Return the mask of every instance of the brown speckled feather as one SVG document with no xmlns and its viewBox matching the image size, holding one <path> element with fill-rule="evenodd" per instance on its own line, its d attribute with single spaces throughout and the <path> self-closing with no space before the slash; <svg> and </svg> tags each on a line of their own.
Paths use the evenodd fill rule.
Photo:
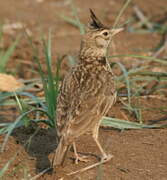
<svg viewBox="0 0 167 180">
<path fill-rule="evenodd" d="M 57 108 L 57 124 L 59 132 L 58 132 L 60 140 L 57 148 L 54 163 L 54 165 L 61 165 L 63 162 L 67 151 L 70 145 L 75 142 L 75 140 L 88 131 L 92 132 L 94 137 L 98 136 L 97 132 L 100 125 L 100 122 L 103 116 L 105 116 L 108 111 L 111 107 L 115 101 L 116 97 L 113 75 L 111 71 L 106 62 L 105 56 L 106 50 L 108 46 L 109 40 L 111 36 L 109 28 L 103 29 L 90 29 L 83 38 L 80 53 L 79 60 L 79 64 L 74 67 L 68 75 L 67 75 L 62 83 L 58 99 Z M 98 146 L 102 149 L 99 143 L 98 142 Z M 101 150 L 104 155 L 105 153 Z M 97 141 L 97 138 L 94 140 Z M 94 20 L 97 21 L 97 19 Z"/>
<path fill-rule="evenodd" d="M 66 136 L 71 136 L 70 139 L 78 137 L 86 131 L 91 130 L 103 115 L 104 116 L 113 103 L 113 99 L 115 91 L 114 81 L 113 80 L 113 76 L 111 72 L 107 70 L 106 66 L 105 66 L 100 63 L 97 65 L 91 65 L 93 66 L 82 64 L 77 66 L 73 69 L 71 73 L 69 73 L 64 81 L 62 86 L 61 93 L 58 99 L 57 116 L 58 129 L 61 131 L 60 134 Z M 93 121 L 90 119 L 94 119 Z"/>
</svg>

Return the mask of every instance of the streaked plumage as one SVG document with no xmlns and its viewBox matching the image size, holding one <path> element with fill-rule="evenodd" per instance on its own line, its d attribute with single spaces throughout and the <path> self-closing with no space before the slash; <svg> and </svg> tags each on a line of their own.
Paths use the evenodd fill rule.
<svg viewBox="0 0 167 180">
<path fill-rule="evenodd" d="M 74 145 L 74 151 L 75 149 L 75 140 L 88 131 L 92 132 L 92 135 L 103 156 L 102 158 L 107 158 L 106 154 L 103 150 L 98 140 L 98 131 L 102 117 L 106 115 L 106 114 L 111 107 L 115 101 L 116 97 L 113 75 L 109 68 L 105 57 L 106 51 L 110 41 L 113 34 L 121 30 L 111 30 L 102 24 L 97 18 L 91 10 L 91 18 L 92 20 L 88 32 L 84 36 L 82 40 L 79 58 L 79 63 L 71 71 L 65 78 L 61 86 L 60 93 L 58 98 L 57 111 L 57 123 L 59 138 L 59 143 L 56 152 L 54 161 L 54 165 L 62 165 L 64 161 L 67 151 L 72 144 Z M 77 157 L 76 163 L 79 158 L 77 153 L 75 151 L 76 159 Z"/>
</svg>

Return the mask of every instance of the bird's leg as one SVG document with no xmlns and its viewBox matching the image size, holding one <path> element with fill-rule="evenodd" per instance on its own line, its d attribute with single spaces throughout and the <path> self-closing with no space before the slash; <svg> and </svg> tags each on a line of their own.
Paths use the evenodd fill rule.
<svg viewBox="0 0 167 180">
<path fill-rule="evenodd" d="M 80 156 L 78 155 L 75 142 L 73 142 L 73 147 L 75 158 L 75 164 L 78 164 L 78 161 L 87 162 L 89 161 L 86 156 Z"/>
<path fill-rule="evenodd" d="M 98 125 L 96 126 L 95 127 L 93 131 L 93 138 L 97 145 L 102 155 L 102 159 L 100 160 L 104 161 L 102 160 L 107 160 L 108 158 L 108 160 L 112 158 L 112 155 L 107 155 L 101 145 L 98 139 L 99 126 Z"/>
</svg>

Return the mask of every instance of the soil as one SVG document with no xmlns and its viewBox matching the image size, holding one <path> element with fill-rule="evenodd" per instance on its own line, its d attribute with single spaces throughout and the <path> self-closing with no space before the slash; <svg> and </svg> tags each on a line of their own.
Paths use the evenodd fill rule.
<svg viewBox="0 0 167 180">
<path fill-rule="evenodd" d="M 100 141 L 107 153 L 112 154 L 114 157 L 108 162 L 90 170 L 71 176 L 65 175 L 71 172 L 98 162 L 99 151 L 89 135 L 85 135 L 78 140 L 77 145 L 79 152 L 89 155 L 89 162 L 85 163 L 81 162 L 78 165 L 74 164 L 73 151 L 69 151 L 64 167 L 51 170 L 39 177 L 40 180 L 57 180 L 62 178 L 69 180 L 135 180 L 167 180 L 167 129 L 153 129 L 129 130 L 119 131 L 115 129 L 101 127 L 99 135 Z M 81 37 L 78 29 L 67 23 L 60 18 L 61 13 L 68 16 L 72 16 L 69 1 L 61 0 L 44 0 L 40 2 L 39 0 L 6 0 L 0 2 L 1 11 L 0 12 L 0 22 L 4 24 L 20 22 L 24 24 L 26 29 L 31 33 L 33 41 L 39 48 L 41 62 L 42 62 L 45 69 L 44 58 L 41 47 L 41 34 L 47 35 L 49 30 L 52 29 L 53 57 L 55 65 L 57 55 L 71 54 L 76 56 L 80 46 L 80 41 Z M 28 127 L 22 127 L 15 130 L 9 138 L 5 151 L 0 154 L 0 169 L 11 159 L 15 157 L 3 178 L 5 180 L 13 180 L 30 179 L 49 167 L 50 168 L 56 146 L 55 131 L 33 124 Z M 113 54 L 137 54 L 148 55 L 150 50 L 156 47 L 162 41 L 162 36 L 157 33 L 131 33 L 124 31 L 114 39 L 114 47 L 110 53 Z M 102 1 L 98 0 L 86 1 L 79 0 L 75 2 L 81 21 L 87 24 L 89 16 L 89 8 L 92 8 L 96 13 L 107 25 L 112 25 L 120 9 L 125 4 L 123 0 L 113 1 L 104 0 Z M 20 41 L 18 46 L 8 65 L 7 70 L 11 72 L 21 79 L 39 78 L 38 74 L 33 71 L 36 67 L 33 61 L 33 55 L 31 46 L 24 35 Z M 167 2 L 163 0 L 139 0 L 141 1 L 134 0 L 133 4 L 137 4 L 149 18 L 157 20 L 167 12 Z M 166 123 L 167 118 L 165 109 L 163 114 L 157 110 L 142 110 L 143 123 L 150 124 L 154 122 Z M 142 98 L 139 103 L 145 107 L 150 108 L 167 107 L 167 98 L 157 98 L 158 96 Z M 118 101 L 108 114 L 108 116 L 136 121 L 135 117 L 122 108 L 122 103 Z M 19 113 L 15 107 L 6 107 L 0 108 L 0 121 L 5 122 L 14 121 Z M 122 62 L 128 69 L 144 62 L 133 58 L 116 58 L 112 60 Z M 20 29 L 12 32 L 4 32 L 4 48 L 8 47 L 18 34 L 22 33 Z M 132 3 L 121 18 L 120 23 L 123 23 L 134 14 Z M 69 68 L 68 62 L 63 64 L 62 78 Z M 0 136 L 0 144 L 2 144 L 5 136 Z M 154 63 L 146 64 L 154 67 Z M 114 73 L 119 74 L 116 68 Z M 138 102 L 134 100 L 134 104 Z M 166 71 L 167 68 L 163 67 Z"/>
</svg>

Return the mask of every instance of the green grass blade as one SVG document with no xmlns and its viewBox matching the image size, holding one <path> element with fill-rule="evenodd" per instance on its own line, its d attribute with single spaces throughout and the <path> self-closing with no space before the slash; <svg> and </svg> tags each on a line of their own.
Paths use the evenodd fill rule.
<svg viewBox="0 0 167 180">
<path fill-rule="evenodd" d="M 7 50 L 3 55 L 4 56 L 0 56 L 0 72 L 5 72 L 5 68 L 7 63 L 10 59 L 10 57 L 13 53 L 20 39 L 20 36 L 18 36 L 14 42 Z"/>
<path fill-rule="evenodd" d="M 15 158 L 17 156 L 13 156 L 3 167 L 0 171 L 0 178 L 2 178 L 7 170 L 8 170 L 8 168 Z"/>
<path fill-rule="evenodd" d="M 78 16 L 77 9 L 74 5 L 72 0 L 70 0 L 70 4 L 71 8 L 74 18 L 71 18 L 64 15 L 60 15 L 61 18 L 68 23 L 78 28 L 79 29 L 81 34 L 85 34 L 85 27 L 83 23 L 82 25 L 82 22 L 80 20 Z"/>
<path fill-rule="evenodd" d="M 117 55 L 109 56 L 108 58 L 123 57 L 130 57 L 142 59 L 146 59 L 146 60 L 155 62 L 160 63 L 166 65 L 167 65 L 167 61 L 162 59 L 157 58 L 149 56 L 136 55 L 132 54 L 125 54 L 123 55 Z"/>
<path fill-rule="evenodd" d="M 8 127 L 6 126 L 7 127 L 0 128 L 0 135 L 8 133 L 7 132 Z"/>
<path fill-rule="evenodd" d="M 21 150 L 22 152 L 22 148 L 20 148 L 15 152 L 14 152 L 12 157 L 4 166 L 0 171 L 0 180 L 4 175 L 5 173 L 8 169 L 11 163 L 15 160 L 18 155 Z M 24 144 L 24 146 L 25 148 L 28 143 L 29 145 L 32 139 L 38 132 L 39 128 L 36 129 L 36 130 L 29 138 Z"/>
<path fill-rule="evenodd" d="M 6 130 L 7 134 L 6 135 L 3 143 L 1 147 L 0 152 L 3 152 L 7 142 L 9 138 L 9 137 L 13 131 L 16 127 L 19 127 L 25 124 L 24 123 L 22 120 L 22 119 L 32 112 L 39 111 L 44 113 L 50 118 L 48 113 L 44 110 L 39 108 L 35 108 L 37 109 L 33 109 L 26 112 L 20 115 L 16 120 L 16 121 L 10 124 L 9 125 Z"/>
<path fill-rule="evenodd" d="M 2 143 L 1 150 L 0 151 L 3 152 L 4 150 L 9 137 L 18 123 L 21 121 L 22 117 L 24 117 L 24 115 L 20 116 L 20 117 L 16 119 L 16 121 L 9 126 L 8 127 L 7 132 L 8 130 L 8 132 L 5 137 L 4 140 L 3 145 Z"/>
<path fill-rule="evenodd" d="M 70 18 L 70 17 L 64 15 L 60 15 L 61 18 L 68 23 L 78 28 L 79 28 L 78 24 L 74 18 Z"/>
<path fill-rule="evenodd" d="M 147 66 L 142 66 L 142 67 L 131 69 L 128 71 L 127 72 L 128 76 L 132 75 L 130 76 L 134 75 L 137 75 L 138 71 L 140 73 L 142 71 L 147 68 L 149 67 Z M 119 75 L 121 76 L 116 77 L 117 82 L 118 81 L 122 81 L 124 79 L 124 75 Z"/>
<path fill-rule="evenodd" d="M 128 96 L 128 101 L 130 107 L 131 105 L 131 96 L 130 83 L 127 70 L 126 69 L 120 62 L 117 62 L 117 63 L 121 69 L 123 73 L 125 80 L 127 88 Z"/>
<path fill-rule="evenodd" d="M 56 80 L 55 78 L 56 82 L 55 91 L 56 96 L 55 103 L 55 123 L 56 133 L 57 131 L 57 125 L 56 116 L 57 102 L 57 98 L 59 93 L 59 89 L 60 75 L 60 69 L 61 63 L 65 56 L 64 56 L 60 58 L 59 57 L 57 61 L 56 76 Z"/>
<path fill-rule="evenodd" d="M 28 107 L 27 103 L 24 103 L 24 100 L 19 98 L 17 94 L 15 93 L 14 93 L 17 104 L 19 108 L 20 113 L 23 114 L 25 111 L 26 113 L 28 109 L 26 108 Z M 28 117 L 29 116 L 25 116 L 21 119 L 24 121 L 24 126 L 28 127 L 26 126 L 28 126 L 30 121 Z"/>
<path fill-rule="evenodd" d="M 114 118 L 108 117 L 103 117 L 101 125 L 104 126 L 112 127 L 118 129 L 122 130 L 127 129 L 142 129 L 146 128 L 150 129 L 151 128 L 163 128 L 167 127 L 167 125 L 147 125 L 134 122 L 132 122 L 124 120 Z"/>
<path fill-rule="evenodd" d="M 116 27 L 122 15 L 128 6 L 131 1 L 132 0 L 127 0 L 121 9 L 118 15 L 117 16 L 113 26 L 113 28 L 117 28 Z"/>
<path fill-rule="evenodd" d="M 29 98 L 31 98 L 30 101 L 31 103 L 30 104 L 34 102 L 35 104 L 39 104 L 45 111 L 46 109 L 46 105 L 42 102 L 44 102 L 44 98 L 40 98 L 30 93 L 26 92 L 19 92 L 18 95 L 25 96 Z"/>
<path fill-rule="evenodd" d="M 16 92 L 14 93 L 18 96 L 24 96 L 28 98 L 24 98 L 24 102 L 29 105 L 34 104 L 39 105 L 44 109 L 46 110 L 46 105 L 44 104 L 45 100 L 43 97 L 39 98 L 39 97 L 33 95 L 33 94 L 26 92 Z M 13 97 L 13 92 L 9 92 L 4 93 L 0 93 L 0 106 L 3 106 L 16 105 L 16 104 L 14 100 L 15 99 L 10 99 L 8 98 Z"/>
<path fill-rule="evenodd" d="M 55 127 L 55 106 L 56 96 L 55 91 L 54 80 L 52 70 L 52 65 L 51 48 L 51 34 L 49 31 L 48 41 L 46 42 L 43 38 L 43 42 L 45 57 L 45 61 L 47 66 L 48 78 L 47 76 L 48 81 L 45 89 L 45 93 L 46 101 L 48 108 L 48 113 L 49 113 L 51 118 L 50 121 L 52 122 L 52 126 Z"/>
<path fill-rule="evenodd" d="M 0 25 L 0 42 L 3 42 L 3 25 Z"/>
<path fill-rule="evenodd" d="M 76 20 L 78 26 L 81 34 L 85 34 L 85 27 L 84 26 L 79 19 L 78 15 L 77 10 L 72 1 L 71 2 L 71 8 L 74 16 Z"/>
<path fill-rule="evenodd" d="M 167 77 L 167 73 L 165 72 L 154 72 L 148 71 L 144 71 L 142 72 L 138 72 L 134 73 L 134 75 L 138 75 L 147 76 L 154 76 L 158 78 L 161 77 Z"/>
</svg>

